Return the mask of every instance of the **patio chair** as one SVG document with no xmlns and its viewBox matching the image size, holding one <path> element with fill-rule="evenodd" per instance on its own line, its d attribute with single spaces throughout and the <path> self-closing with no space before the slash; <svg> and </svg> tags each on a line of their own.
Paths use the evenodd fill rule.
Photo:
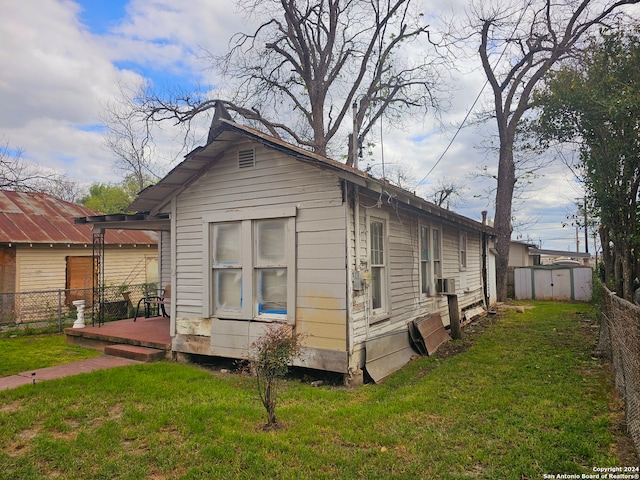
<svg viewBox="0 0 640 480">
<path fill-rule="evenodd" d="M 158 309 L 159 314 L 161 310 L 163 317 L 169 317 L 166 311 L 166 306 L 170 306 L 171 298 L 171 285 L 168 285 L 162 290 L 161 295 L 152 296 L 154 295 L 146 295 L 139 300 L 137 305 L 134 317 L 134 322 L 136 321 L 141 305 L 144 305 L 145 318 L 150 317 L 151 307 L 154 304 Z"/>
</svg>

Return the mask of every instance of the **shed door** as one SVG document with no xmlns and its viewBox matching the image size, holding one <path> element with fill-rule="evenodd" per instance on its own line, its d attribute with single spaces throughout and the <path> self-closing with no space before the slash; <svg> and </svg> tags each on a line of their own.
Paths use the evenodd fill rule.
<svg viewBox="0 0 640 480">
<path fill-rule="evenodd" d="M 67 303 L 80 299 L 90 299 L 92 295 L 91 290 L 94 284 L 97 284 L 97 270 L 94 266 L 93 256 L 70 256 L 66 258 L 66 275 Z"/>
<path fill-rule="evenodd" d="M 535 295 L 535 299 L 554 299 L 554 286 L 553 271 L 545 268 L 546 269 L 534 269 L 533 273 L 534 275 Z"/>
<path fill-rule="evenodd" d="M 558 269 L 553 271 L 553 300 L 571 300 L 572 296 L 571 269 Z"/>
<path fill-rule="evenodd" d="M 571 270 L 567 268 L 554 268 L 548 269 L 534 269 L 535 293 L 535 299 L 554 300 L 572 300 Z"/>
</svg>

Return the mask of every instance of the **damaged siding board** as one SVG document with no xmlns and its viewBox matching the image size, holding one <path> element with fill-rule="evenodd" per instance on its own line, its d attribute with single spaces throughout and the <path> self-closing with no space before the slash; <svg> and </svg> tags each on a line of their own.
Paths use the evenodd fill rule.
<svg viewBox="0 0 640 480">
<path fill-rule="evenodd" d="M 411 346 L 408 328 L 405 326 L 402 330 L 367 340 L 366 345 L 366 367 L 367 371 L 373 380 L 378 383 L 391 373 L 397 370 L 409 362 L 416 353 Z"/>
<path fill-rule="evenodd" d="M 260 322 L 250 322 L 242 320 L 223 320 L 213 319 L 211 323 L 211 347 L 210 351 L 212 355 L 233 358 L 247 358 L 250 354 L 250 350 L 251 344 L 257 340 L 264 333 L 269 324 Z"/>
</svg>

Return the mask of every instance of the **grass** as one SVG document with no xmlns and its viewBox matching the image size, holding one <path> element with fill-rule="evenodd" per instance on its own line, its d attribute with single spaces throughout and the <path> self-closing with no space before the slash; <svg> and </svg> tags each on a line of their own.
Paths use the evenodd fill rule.
<svg viewBox="0 0 640 480">
<path fill-rule="evenodd" d="M 0 376 L 7 376 L 35 369 L 58 365 L 96 356 L 101 353 L 89 349 L 67 345 L 65 335 L 60 334 L 52 335 L 23 335 L 12 338 L 8 336 L 0 337 L 0 352 L 2 352 L 2 359 L 0 363 Z"/>
<path fill-rule="evenodd" d="M 614 400 L 608 369 L 590 356 L 597 331 L 588 305 L 537 303 L 523 314 L 508 311 L 486 325 L 466 329 L 483 330 L 470 339 L 448 343 L 437 356 L 415 360 L 381 384 L 351 390 L 334 386 L 315 388 L 295 378 L 285 382 L 277 412 L 283 429 L 263 432 L 264 412 L 255 392 L 255 379 L 240 375 L 215 372 L 196 366 L 171 363 L 146 364 L 100 371 L 0 392 L 0 479 L 59 477 L 67 479 L 102 478 L 142 479 L 257 478 L 360 478 L 517 479 L 542 478 L 543 474 L 592 474 L 592 468 L 619 465 L 613 449 L 611 406 Z"/>
</svg>

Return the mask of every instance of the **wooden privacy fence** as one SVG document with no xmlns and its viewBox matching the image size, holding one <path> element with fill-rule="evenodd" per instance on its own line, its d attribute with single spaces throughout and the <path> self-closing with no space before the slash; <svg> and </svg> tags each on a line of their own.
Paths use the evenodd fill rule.
<svg viewBox="0 0 640 480">
<path fill-rule="evenodd" d="M 604 293 L 601 312 L 600 335 L 596 354 L 610 360 L 613 366 L 615 385 L 625 405 L 626 426 L 635 446 L 636 452 L 640 454 L 640 307 L 622 299 L 603 286 Z"/>
</svg>

